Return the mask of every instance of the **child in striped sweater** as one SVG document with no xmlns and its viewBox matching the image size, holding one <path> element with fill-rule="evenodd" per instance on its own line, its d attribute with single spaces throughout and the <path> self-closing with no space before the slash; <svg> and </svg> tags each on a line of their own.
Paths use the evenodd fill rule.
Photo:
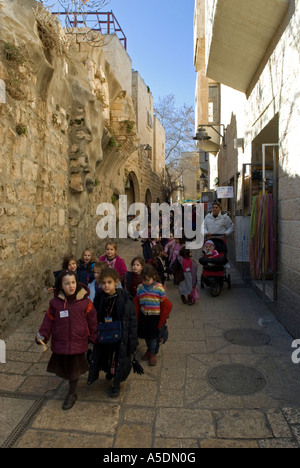
<svg viewBox="0 0 300 468">
<path fill-rule="evenodd" d="M 166 297 L 165 289 L 162 284 L 158 282 L 159 278 L 157 271 L 152 265 L 146 265 L 142 272 L 143 283 L 138 286 L 137 293 L 134 299 L 138 318 L 138 334 L 139 338 L 144 338 L 147 346 L 147 351 L 143 357 L 143 360 L 148 361 L 150 366 L 155 366 L 157 362 L 156 358 L 159 348 L 159 333 L 167 321 L 172 308 L 172 304 Z"/>
</svg>

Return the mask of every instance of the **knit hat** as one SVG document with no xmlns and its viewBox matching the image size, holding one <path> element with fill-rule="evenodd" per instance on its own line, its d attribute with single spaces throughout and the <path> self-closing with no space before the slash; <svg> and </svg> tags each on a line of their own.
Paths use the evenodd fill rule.
<svg viewBox="0 0 300 468">
<path fill-rule="evenodd" d="M 202 250 L 205 251 L 206 251 L 206 247 L 207 245 L 211 245 L 213 248 L 214 249 L 215 249 L 215 245 L 213 241 L 211 240 L 207 240 L 209 241 L 206 241 L 204 245 Z"/>
</svg>

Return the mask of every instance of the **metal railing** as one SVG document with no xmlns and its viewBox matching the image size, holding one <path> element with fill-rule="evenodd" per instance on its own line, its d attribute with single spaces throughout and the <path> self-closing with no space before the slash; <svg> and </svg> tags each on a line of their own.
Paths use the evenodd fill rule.
<svg viewBox="0 0 300 468">
<path fill-rule="evenodd" d="M 113 12 L 112 11 L 108 12 L 53 12 L 53 14 L 57 16 L 62 24 L 64 18 L 65 27 L 70 28 L 81 28 L 86 27 L 94 31 L 97 31 L 103 35 L 116 34 L 126 51 L 127 49 L 127 39 L 120 25 Z"/>
</svg>

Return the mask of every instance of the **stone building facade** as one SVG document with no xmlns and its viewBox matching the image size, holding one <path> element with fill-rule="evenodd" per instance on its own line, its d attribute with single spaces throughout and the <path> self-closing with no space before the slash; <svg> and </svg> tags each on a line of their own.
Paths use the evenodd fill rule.
<svg viewBox="0 0 300 468">
<path fill-rule="evenodd" d="M 300 231 L 299 195 L 300 191 L 300 172 L 298 139 L 300 95 L 299 75 L 300 69 L 299 38 L 300 0 L 255 1 L 251 2 L 230 0 L 226 1 L 195 0 L 195 63 L 198 76 L 197 89 L 198 108 L 196 125 L 206 123 L 208 107 L 217 106 L 217 127 L 224 139 L 213 140 L 217 146 L 210 156 L 218 159 L 218 177 L 220 186 L 233 186 L 235 197 L 231 200 L 223 200 L 224 204 L 232 213 L 236 226 L 234 243 L 230 251 L 245 271 L 249 272 L 249 246 L 251 242 L 250 227 L 250 216 L 255 198 L 265 194 L 271 194 L 273 198 L 273 217 L 275 266 L 271 273 L 259 278 L 250 278 L 262 290 L 264 299 L 271 304 L 277 316 L 290 332 L 297 338 L 300 333 L 299 296 L 300 264 L 300 248 L 297 242 Z M 208 88 L 211 83 L 218 87 L 218 99 L 212 104 L 208 98 Z M 243 257 L 241 250 L 241 238 L 245 239 Z M 206 142 L 200 142 L 200 147 L 205 147 Z M 207 128 L 212 137 L 212 128 Z"/>
<path fill-rule="evenodd" d="M 23 316 L 28 314 L 40 300 L 45 283 L 53 284 L 52 272 L 60 268 L 63 256 L 70 252 L 79 258 L 84 248 L 89 246 L 102 255 L 104 242 L 96 236 L 96 226 L 100 218 L 96 214 L 97 206 L 103 202 L 117 203 L 119 195 L 129 193 L 133 201 L 145 202 L 147 192 L 155 202 L 162 197 L 160 178 L 164 167 L 164 156 L 162 152 L 155 154 L 155 165 L 149 159 L 144 145 L 149 144 L 153 149 L 155 138 L 159 140 L 158 148 L 162 148 L 164 143 L 164 131 L 145 142 L 137 127 L 132 79 L 132 66 L 130 57 L 115 36 L 99 38 L 96 48 L 81 30 L 63 30 L 55 18 L 34 0 L 3 0 L 0 11 L 0 82 L 1 88 L 0 117 L 0 298 L 2 306 L 0 312 L 0 332 L 1 336 Z M 157 167 L 162 167 L 158 174 L 152 170 Z"/>
</svg>

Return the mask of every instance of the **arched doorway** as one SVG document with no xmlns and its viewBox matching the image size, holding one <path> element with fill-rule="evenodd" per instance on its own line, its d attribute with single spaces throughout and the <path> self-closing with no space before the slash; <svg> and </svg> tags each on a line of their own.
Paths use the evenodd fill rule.
<svg viewBox="0 0 300 468">
<path fill-rule="evenodd" d="M 131 171 L 127 176 L 127 177 L 124 189 L 125 189 L 125 194 L 127 197 L 127 203 L 129 207 L 132 203 L 136 203 L 140 201 L 140 192 L 139 183 L 136 175 L 135 172 Z"/>
<path fill-rule="evenodd" d="M 125 194 L 127 198 L 127 202 L 128 206 L 129 206 L 135 202 L 135 192 L 134 185 L 131 174 L 129 174 L 126 181 L 125 188 Z"/>
</svg>

